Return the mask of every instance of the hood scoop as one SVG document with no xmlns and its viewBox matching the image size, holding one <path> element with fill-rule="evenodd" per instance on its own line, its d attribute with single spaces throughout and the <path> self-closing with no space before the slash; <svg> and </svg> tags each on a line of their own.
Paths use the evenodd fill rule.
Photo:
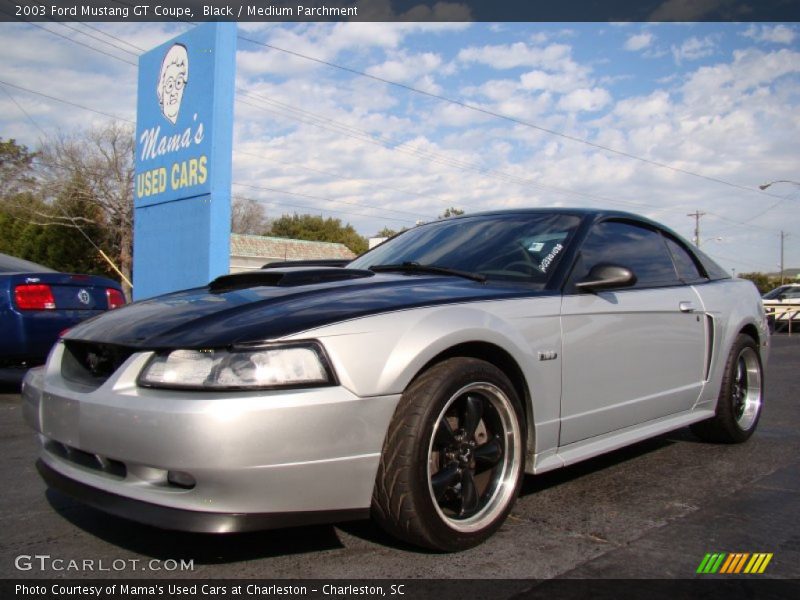
<svg viewBox="0 0 800 600">
<path fill-rule="evenodd" d="M 276 287 L 288 287 L 370 277 L 376 275 L 372 271 L 364 270 L 333 267 L 300 267 L 296 268 L 266 269 L 249 271 L 221 276 L 209 283 L 209 291 L 213 293 L 222 293 L 231 291 L 263 286 Z"/>
</svg>

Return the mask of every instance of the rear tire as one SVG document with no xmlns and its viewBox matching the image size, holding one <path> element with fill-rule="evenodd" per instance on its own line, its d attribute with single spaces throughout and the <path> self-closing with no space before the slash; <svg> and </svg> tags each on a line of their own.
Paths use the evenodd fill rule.
<svg viewBox="0 0 800 600">
<path fill-rule="evenodd" d="M 522 408 L 517 393 L 506 375 L 496 367 L 482 360 L 461 357 L 448 359 L 430 368 L 409 385 L 398 404 L 385 440 L 372 500 L 372 516 L 389 534 L 416 545 L 440 551 L 459 551 L 475 546 L 491 536 L 504 522 L 518 494 L 524 471 L 525 430 Z"/>
<path fill-rule="evenodd" d="M 691 426 L 693 433 L 705 441 L 724 443 L 740 443 L 746 441 L 755 431 L 761 412 L 763 401 L 763 370 L 757 342 L 749 335 L 739 334 L 734 343 L 726 363 L 725 371 L 714 417 Z"/>
</svg>

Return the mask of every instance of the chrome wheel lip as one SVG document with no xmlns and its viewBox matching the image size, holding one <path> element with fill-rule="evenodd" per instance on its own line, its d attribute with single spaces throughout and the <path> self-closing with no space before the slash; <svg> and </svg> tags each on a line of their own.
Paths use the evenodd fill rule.
<svg viewBox="0 0 800 600">
<path fill-rule="evenodd" d="M 493 522 L 505 509 L 516 491 L 516 481 L 522 455 L 520 432 L 520 425 L 513 406 L 507 395 L 496 385 L 486 382 L 475 382 L 465 386 L 451 396 L 436 418 L 428 446 L 426 468 L 429 496 L 436 512 L 444 523 L 453 530 L 463 533 L 469 533 L 479 531 Z M 445 514 L 436 499 L 432 484 L 431 458 L 434 451 L 434 442 L 439 424 L 452 404 L 462 397 L 471 393 L 478 394 L 493 405 L 502 423 L 505 446 L 502 468 L 492 495 L 474 515 L 463 519 L 454 518 Z"/>
<path fill-rule="evenodd" d="M 733 404 L 733 411 L 737 426 L 743 431 L 749 431 L 754 425 L 760 412 L 763 394 L 761 365 L 757 353 L 753 348 L 745 347 L 740 352 L 736 361 L 736 371 L 731 392 L 731 400 Z"/>
</svg>

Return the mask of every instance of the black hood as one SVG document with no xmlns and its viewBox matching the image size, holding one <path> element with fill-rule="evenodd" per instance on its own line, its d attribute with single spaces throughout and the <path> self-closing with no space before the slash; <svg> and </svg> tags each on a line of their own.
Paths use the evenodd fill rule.
<svg viewBox="0 0 800 600">
<path fill-rule="evenodd" d="M 121 345 L 141 349 L 222 347 L 277 338 L 324 325 L 372 314 L 432 305 L 545 294 L 528 286 L 495 282 L 481 283 L 456 277 L 421 274 L 376 273 L 332 268 L 329 275 L 316 270 L 314 276 L 298 277 L 299 269 L 272 270 L 260 282 L 259 272 L 244 274 L 237 283 L 236 276 L 226 276 L 208 287 L 186 290 L 139 302 L 109 312 L 81 324 L 69 331 L 65 338 Z"/>
</svg>

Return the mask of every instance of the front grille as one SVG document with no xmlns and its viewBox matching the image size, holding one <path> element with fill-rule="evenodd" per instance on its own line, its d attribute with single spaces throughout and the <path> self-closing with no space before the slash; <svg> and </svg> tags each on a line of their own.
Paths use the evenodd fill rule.
<svg viewBox="0 0 800 600">
<path fill-rule="evenodd" d="M 67 461 L 79 466 L 95 471 L 101 472 L 123 480 L 127 475 L 127 469 L 124 463 L 98 455 L 89 453 L 53 440 L 48 440 L 45 444 L 45 450 Z"/>
<path fill-rule="evenodd" d="M 65 379 L 93 387 L 100 387 L 136 350 L 112 344 L 104 344 L 74 340 L 65 340 L 64 344 L 65 348 L 61 366 L 61 374 Z"/>
</svg>

